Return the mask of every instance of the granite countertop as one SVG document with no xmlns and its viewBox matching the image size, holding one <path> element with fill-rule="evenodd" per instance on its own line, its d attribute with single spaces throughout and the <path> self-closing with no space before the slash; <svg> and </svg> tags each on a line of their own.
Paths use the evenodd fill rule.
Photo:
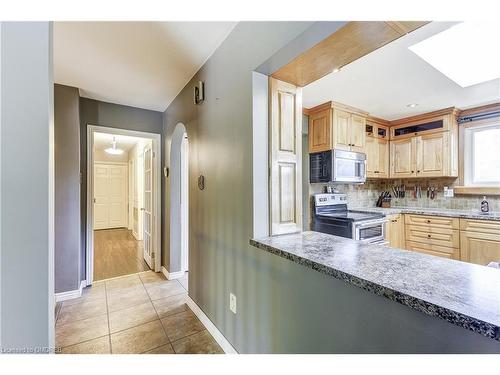
<svg viewBox="0 0 500 375">
<path fill-rule="evenodd" d="M 470 219 L 491 220 L 500 220 L 500 212 L 496 211 L 485 214 L 480 213 L 478 210 L 458 210 L 452 209 L 430 208 L 412 207 L 396 206 L 391 208 L 371 207 L 349 207 L 349 210 L 354 211 L 383 213 L 387 215 L 400 213 L 417 214 L 430 215 L 435 216 L 454 217 Z"/>
<path fill-rule="evenodd" d="M 317 232 L 307 231 L 302 233 L 289 234 L 250 240 L 251 245 L 364 289 L 432 316 L 438 317 L 456 325 L 481 334 L 492 339 L 500 341 L 500 270 L 496 269 L 404 250 L 390 248 L 379 245 L 365 244 L 349 239 Z"/>
</svg>

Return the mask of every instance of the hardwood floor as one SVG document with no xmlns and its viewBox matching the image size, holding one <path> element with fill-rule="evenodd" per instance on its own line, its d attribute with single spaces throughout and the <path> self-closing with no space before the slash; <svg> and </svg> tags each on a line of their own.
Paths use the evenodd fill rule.
<svg viewBox="0 0 500 375">
<path fill-rule="evenodd" d="M 124 228 L 114 229 L 98 230 L 94 231 L 94 280 L 101 280 L 140 272 L 149 270 L 148 266 L 143 259 L 143 246 L 142 241 L 137 241 L 129 230 Z"/>
</svg>

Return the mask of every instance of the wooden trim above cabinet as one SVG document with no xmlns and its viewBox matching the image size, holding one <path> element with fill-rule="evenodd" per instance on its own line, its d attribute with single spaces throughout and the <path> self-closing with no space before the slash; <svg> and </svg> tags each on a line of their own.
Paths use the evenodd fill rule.
<svg viewBox="0 0 500 375">
<path fill-rule="evenodd" d="M 407 34 L 428 23 L 430 21 L 351 21 L 311 48 L 298 56 L 290 62 L 272 74 L 274 78 L 291 83 L 298 86 L 303 87 L 329 74 L 334 70 L 342 67 Z"/>
<path fill-rule="evenodd" d="M 431 121 L 435 118 L 438 118 L 447 115 L 453 115 L 455 118 L 458 117 L 459 110 L 455 107 L 450 107 L 443 109 L 418 115 L 408 117 L 390 121 L 390 127 L 401 125 L 409 125 L 418 124 L 424 122 Z"/>
</svg>

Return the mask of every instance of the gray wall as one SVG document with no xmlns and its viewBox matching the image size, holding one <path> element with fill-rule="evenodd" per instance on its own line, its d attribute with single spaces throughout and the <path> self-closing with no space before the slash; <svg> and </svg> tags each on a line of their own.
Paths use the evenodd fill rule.
<svg viewBox="0 0 500 375">
<path fill-rule="evenodd" d="M 214 54 L 180 93 L 164 114 L 165 164 L 170 164 L 168 150 L 174 128 L 179 121 L 185 124 L 190 143 L 189 232 L 190 265 L 189 294 L 235 348 L 241 353 L 264 352 L 293 353 L 391 353 L 500 351 L 499 343 L 411 309 L 249 246 L 248 241 L 253 232 L 253 170 L 253 114 L 260 113 L 255 107 L 260 101 L 252 97 L 252 71 L 280 50 L 307 28 L 308 24 L 289 22 L 270 22 L 248 23 L 239 23 Z M 205 81 L 206 101 L 197 107 L 192 100 L 193 85 L 199 80 Z M 229 309 L 229 292 L 236 294 L 238 314 L 234 315 Z M 169 200 L 165 204 L 164 235 L 169 232 Z M 206 188 L 202 192 L 197 188 L 196 179 L 201 173 L 206 177 Z M 164 261 L 168 259 L 169 243 L 164 242 Z M 165 184 L 166 197 L 170 190 L 170 177 Z"/>
<path fill-rule="evenodd" d="M 2 348 L 40 349 L 54 346 L 54 237 L 53 206 L 54 202 L 53 95 L 52 62 L 52 25 L 48 22 L 2 22 L 1 27 L 1 70 L 0 165 L 1 193 L 0 244 L 1 252 L 0 267 L 1 329 L 0 344 Z"/>
<path fill-rule="evenodd" d="M 77 88 L 60 85 L 56 84 L 54 88 L 54 116 L 55 138 L 55 293 L 74 290 L 78 289 L 81 280 L 80 237 L 80 139 L 79 96 Z"/>
<path fill-rule="evenodd" d="M 161 134 L 163 129 L 162 122 L 162 113 L 160 112 L 99 101 L 86 98 L 80 98 L 80 170 L 82 174 L 82 180 L 81 199 L 81 258 L 80 262 L 82 279 L 85 278 L 86 214 L 86 199 L 87 151 L 87 124 L 94 125 Z M 162 178 L 162 207 L 165 199 Z M 162 242 L 164 242 L 164 237 L 162 234 Z M 162 154 L 165 153 L 162 146 Z"/>
</svg>

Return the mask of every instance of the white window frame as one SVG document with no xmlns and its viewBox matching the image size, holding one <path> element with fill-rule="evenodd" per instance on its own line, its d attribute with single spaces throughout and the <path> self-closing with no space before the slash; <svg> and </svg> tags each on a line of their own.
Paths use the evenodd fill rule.
<svg viewBox="0 0 500 375">
<path fill-rule="evenodd" d="M 485 182 L 483 181 L 479 183 L 473 181 L 474 171 L 474 165 L 473 161 L 474 153 L 474 146 L 472 141 L 475 133 L 486 130 L 495 129 L 500 129 L 500 120 L 499 120 L 481 125 L 465 127 L 463 135 L 464 143 L 464 186 L 469 187 L 500 187 L 500 182 L 498 181 Z"/>
</svg>

